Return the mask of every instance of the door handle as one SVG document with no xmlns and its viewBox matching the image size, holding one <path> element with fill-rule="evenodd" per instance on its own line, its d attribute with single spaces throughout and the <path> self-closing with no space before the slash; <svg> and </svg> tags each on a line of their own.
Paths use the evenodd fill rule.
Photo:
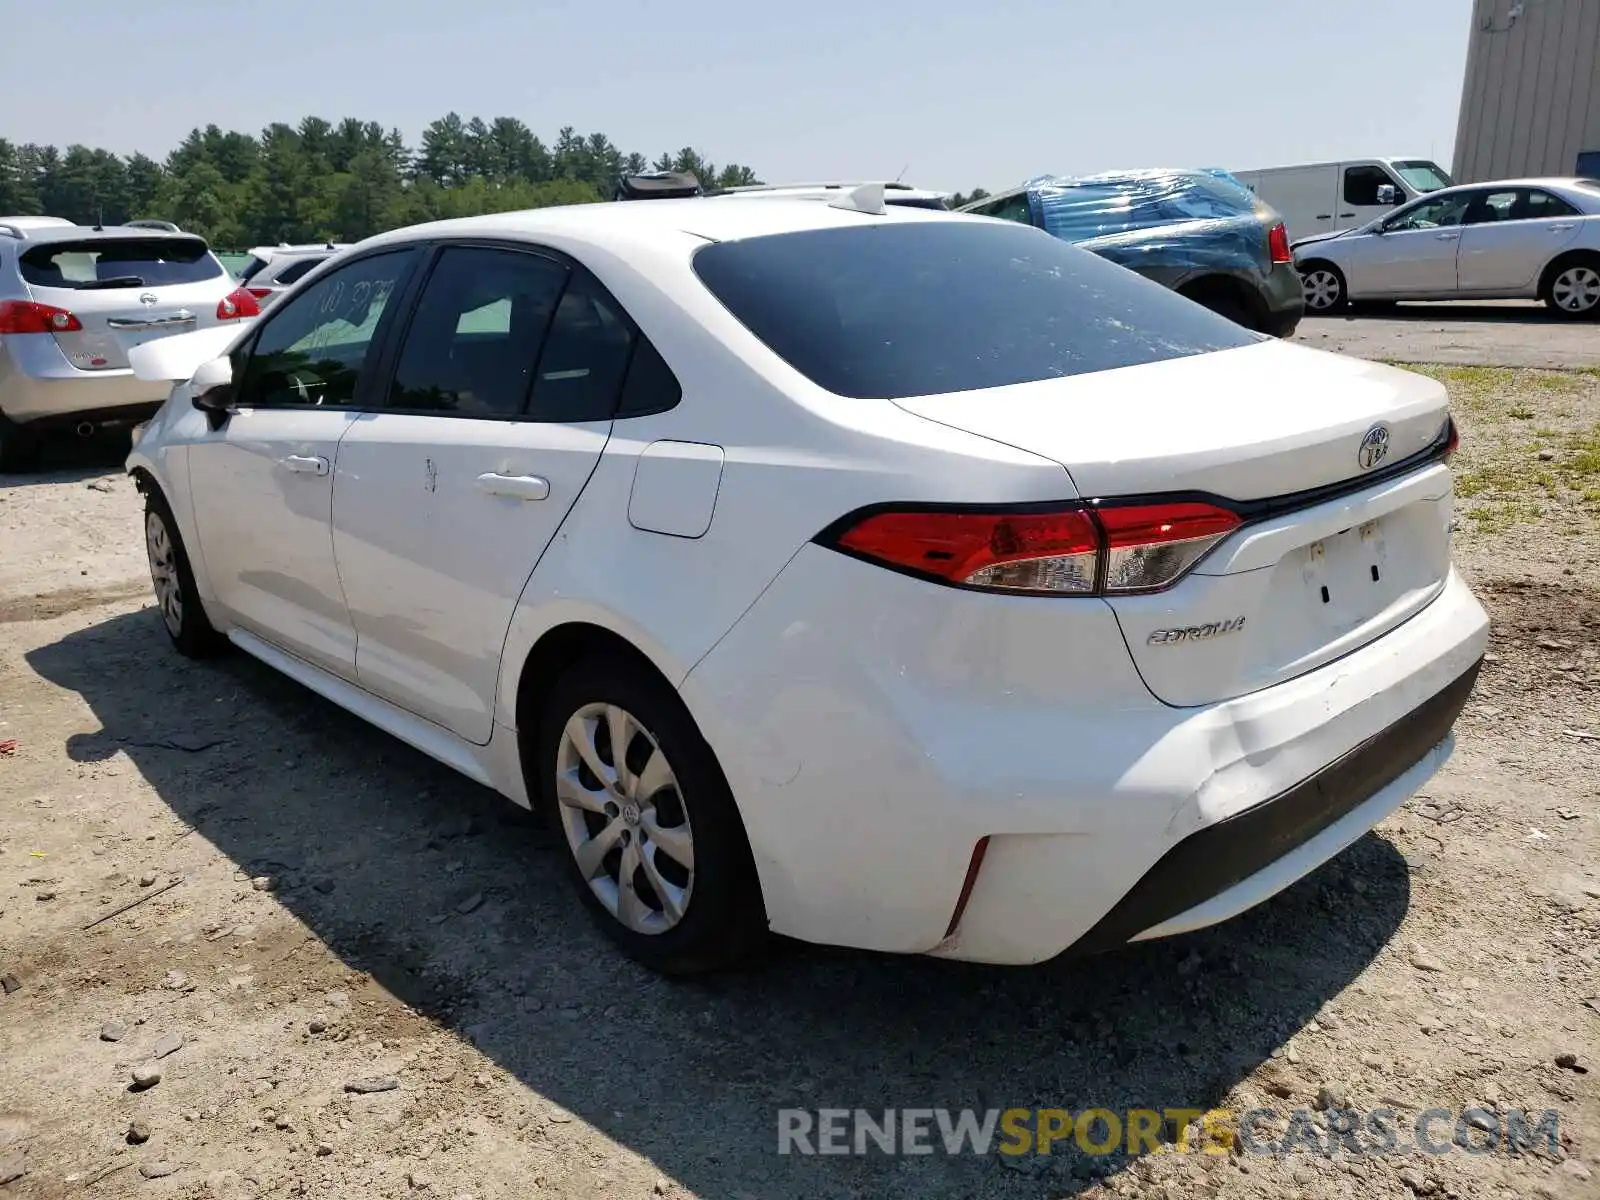
<svg viewBox="0 0 1600 1200">
<path fill-rule="evenodd" d="M 327 475 L 329 471 L 329 463 L 326 458 L 318 456 L 312 456 L 290 455 L 281 460 L 281 464 L 290 472 L 323 476 Z"/>
<path fill-rule="evenodd" d="M 1320 220 L 1324 220 L 1333 219 L 1333 214 L 1329 213 L 1330 214 L 1317 214 L 1315 219 Z"/>
<path fill-rule="evenodd" d="M 1459 240 L 1460 233 L 1450 232 L 1436 234 L 1437 240 L 1448 241 Z"/>
<path fill-rule="evenodd" d="M 1356 215 L 1353 211 L 1351 212 L 1345 212 L 1338 214 L 1342 218 L 1354 217 Z"/>
<path fill-rule="evenodd" d="M 1576 227 L 1574 223 L 1558 223 L 1550 226 L 1551 232 L 1568 232 Z"/>
<path fill-rule="evenodd" d="M 490 472 L 477 476 L 477 484 L 480 489 L 489 494 L 531 501 L 544 499 L 550 494 L 549 482 L 542 477 L 526 475 L 512 475 Z"/>
</svg>

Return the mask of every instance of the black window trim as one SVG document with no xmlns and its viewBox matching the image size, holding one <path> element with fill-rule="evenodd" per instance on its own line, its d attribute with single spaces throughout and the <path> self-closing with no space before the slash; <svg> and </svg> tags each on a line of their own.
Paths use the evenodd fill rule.
<svg viewBox="0 0 1600 1200">
<path fill-rule="evenodd" d="M 594 273 L 573 257 L 545 244 L 511 239 L 478 237 L 474 238 L 432 238 L 378 246 L 362 252 L 347 254 L 323 279 L 368 259 L 388 254 L 407 253 L 412 259 L 388 309 L 383 313 L 371 344 L 376 351 L 368 377 L 360 383 L 351 404 L 328 407 L 327 411 L 340 413 L 412 415 L 446 419 L 537 424 L 598 424 L 604 421 L 630 420 L 667 413 L 681 402 L 682 392 L 672 402 L 623 414 L 620 410 L 640 340 L 648 341 L 676 380 L 676 373 L 628 310 Z M 526 412 L 537 377 L 537 359 L 520 412 L 512 414 L 459 413 L 428 409 L 402 408 L 387 404 L 400 351 L 412 323 L 423 291 L 444 250 L 455 247 L 506 250 L 543 257 L 564 266 L 568 272 L 561 296 L 580 272 L 613 307 L 618 316 L 633 330 L 634 336 L 610 417 L 583 422 L 555 422 L 538 419 Z M 237 350 L 244 352 L 246 367 L 253 358 L 262 332 L 287 309 L 287 304 L 271 309 Z M 289 403 L 236 405 L 238 409 L 303 411 L 313 406 Z M 236 394 L 243 381 L 242 373 L 233 385 Z"/>
<path fill-rule="evenodd" d="M 375 365 L 384 362 L 388 338 L 399 313 L 411 300 L 417 274 L 418 243 L 380 246 L 343 260 L 325 279 L 371 259 L 397 253 L 408 258 L 391 299 L 380 318 L 369 346 L 369 353 L 376 347 Z M 306 411 L 325 407 L 293 403 L 245 403 L 238 399 L 245 373 L 256 355 L 260 339 L 273 322 L 281 317 L 303 293 L 298 293 L 282 305 L 273 307 L 259 320 L 249 337 L 238 349 L 245 351 L 244 370 L 232 383 L 233 396 L 230 408 L 251 411 Z M 367 403 L 378 372 L 374 371 L 364 379 L 358 379 L 357 388 L 350 404 L 326 406 L 325 411 L 332 413 L 359 413 L 373 411 Z"/>
</svg>

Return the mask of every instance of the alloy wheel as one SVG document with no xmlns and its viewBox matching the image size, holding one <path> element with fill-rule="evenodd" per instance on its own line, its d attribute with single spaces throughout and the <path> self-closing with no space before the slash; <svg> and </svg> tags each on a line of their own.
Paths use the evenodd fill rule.
<svg viewBox="0 0 1600 1200">
<path fill-rule="evenodd" d="M 607 702 L 586 704 L 568 719 L 560 737 L 556 759 L 555 793 L 561 825 L 577 866 L 601 905 L 627 929 L 643 934 L 661 934 L 675 927 L 685 916 L 692 896 L 695 864 L 693 834 L 674 771 L 655 736 L 625 708 Z"/>
<path fill-rule="evenodd" d="M 1336 306 L 1342 297 L 1343 286 L 1338 276 L 1330 270 L 1323 268 L 1317 268 L 1302 275 L 1303 288 L 1307 307 L 1313 311 L 1326 311 Z"/>
<path fill-rule="evenodd" d="M 1593 310 L 1600 302 L 1600 273 L 1590 266 L 1580 266 L 1568 267 L 1556 277 L 1551 286 L 1551 294 L 1557 307 L 1568 313 L 1583 313 Z"/>
<path fill-rule="evenodd" d="M 163 619 L 170 634 L 176 638 L 182 635 L 184 613 L 182 592 L 173 540 L 160 513 L 149 512 L 146 521 L 146 543 L 154 591 Z"/>
</svg>

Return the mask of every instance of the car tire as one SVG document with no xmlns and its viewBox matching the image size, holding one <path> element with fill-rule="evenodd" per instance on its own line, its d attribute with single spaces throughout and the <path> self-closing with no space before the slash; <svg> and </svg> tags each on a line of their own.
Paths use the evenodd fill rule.
<svg viewBox="0 0 1600 1200">
<path fill-rule="evenodd" d="M 1592 318 L 1600 314 L 1600 256 L 1581 255 L 1557 261 L 1549 270 L 1547 281 L 1541 292 L 1548 307 L 1562 317 L 1578 320 Z"/>
<path fill-rule="evenodd" d="M 635 961 L 662 974 L 680 976 L 706 973 L 752 957 L 766 941 L 767 923 L 755 867 L 737 807 L 717 761 L 675 691 L 651 670 L 618 654 L 581 659 L 559 677 L 545 702 L 534 758 L 542 786 L 529 792 L 542 797 L 552 824 L 563 841 L 568 872 L 580 896 L 607 936 Z M 616 730 L 627 743 L 618 772 L 612 745 Z"/>
<path fill-rule="evenodd" d="M 145 527 L 146 547 L 157 605 L 163 624 L 175 648 L 187 657 L 198 659 L 214 657 L 228 647 L 228 641 L 212 626 L 205 611 L 177 525 L 169 506 L 159 493 L 152 490 L 146 494 Z"/>
<path fill-rule="evenodd" d="M 1300 268 L 1300 272 L 1307 314 L 1324 315 L 1343 310 L 1349 303 L 1346 281 L 1341 271 L 1333 264 L 1323 261 L 1313 261 Z"/>
<path fill-rule="evenodd" d="M 17 473 L 35 470 L 38 466 L 40 443 L 36 433 L 0 414 L 0 472 Z"/>
</svg>

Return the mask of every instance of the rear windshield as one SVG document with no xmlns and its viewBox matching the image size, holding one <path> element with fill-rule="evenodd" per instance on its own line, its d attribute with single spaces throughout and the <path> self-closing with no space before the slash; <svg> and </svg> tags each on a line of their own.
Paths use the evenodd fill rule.
<svg viewBox="0 0 1600 1200">
<path fill-rule="evenodd" d="M 972 219 L 884 223 L 774 235 L 707 245 L 696 252 L 692 267 L 708 289 L 767 346 L 816 384 L 841 396 L 897 398 L 997 387 L 1143 364 L 1248 345 L 1265 339 L 1132 272 L 1029 227 Z"/>
<path fill-rule="evenodd" d="M 948 207 L 943 200 L 936 198 L 921 197 L 917 198 L 900 198 L 890 195 L 885 197 L 885 203 L 892 206 L 927 209 L 941 211 L 948 211 Z"/>
<path fill-rule="evenodd" d="M 152 287 L 196 283 L 223 276 L 223 269 L 200 238 L 160 238 L 98 239 L 52 242 L 27 250 L 20 258 L 21 275 L 28 284 L 40 287 L 84 290 L 129 287 Z"/>
</svg>

